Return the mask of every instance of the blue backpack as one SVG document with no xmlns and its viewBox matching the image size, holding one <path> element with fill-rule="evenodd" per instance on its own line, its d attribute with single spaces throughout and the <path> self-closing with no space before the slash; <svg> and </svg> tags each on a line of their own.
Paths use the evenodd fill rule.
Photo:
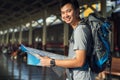
<svg viewBox="0 0 120 80">
<path fill-rule="evenodd" d="M 102 72 L 106 67 L 108 63 L 110 55 L 111 50 L 110 49 L 109 38 L 109 34 L 111 27 L 111 26 L 110 22 L 105 20 L 106 19 L 100 18 L 98 17 L 93 14 L 90 14 L 85 21 L 85 24 L 86 22 L 89 26 L 91 30 L 93 39 L 92 43 L 93 47 L 92 45 L 92 51 L 91 53 L 93 54 L 89 55 L 89 61 L 88 59 L 89 65 L 90 67 L 92 72 L 97 73 Z"/>
</svg>

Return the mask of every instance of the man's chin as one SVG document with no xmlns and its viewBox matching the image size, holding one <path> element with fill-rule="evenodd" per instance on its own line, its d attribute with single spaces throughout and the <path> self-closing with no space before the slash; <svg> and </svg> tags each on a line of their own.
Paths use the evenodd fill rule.
<svg viewBox="0 0 120 80">
<path fill-rule="evenodd" d="M 64 21 L 68 24 L 70 24 L 72 22 L 70 21 Z"/>
</svg>

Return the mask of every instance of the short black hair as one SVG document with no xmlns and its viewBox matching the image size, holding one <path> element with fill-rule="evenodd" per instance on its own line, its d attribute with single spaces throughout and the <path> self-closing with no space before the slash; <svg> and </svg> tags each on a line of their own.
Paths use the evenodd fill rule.
<svg viewBox="0 0 120 80">
<path fill-rule="evenodd" d="M 60 8 L 62 8 L 65 4 L 69 3 L 72 4 L 72 5 L 75 10 L 78 9 L 79 9 L 79 5 L 77 0 L 62 0 L 60 3 Z"/>
</svg>

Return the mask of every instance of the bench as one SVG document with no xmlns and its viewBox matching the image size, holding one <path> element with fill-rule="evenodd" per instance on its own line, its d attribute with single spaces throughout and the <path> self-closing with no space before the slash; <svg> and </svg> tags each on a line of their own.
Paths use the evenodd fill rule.
<svg viewBox="0 0 120 80">
<path fill-rule="evenodd" d="M 109 70 L 105 70 L 105 74 L 107 75 L 111 75 L 115 76 L 120 77 L 120 58 L 112 57 L 111 68 L 111 73 Z"/>
</svg>

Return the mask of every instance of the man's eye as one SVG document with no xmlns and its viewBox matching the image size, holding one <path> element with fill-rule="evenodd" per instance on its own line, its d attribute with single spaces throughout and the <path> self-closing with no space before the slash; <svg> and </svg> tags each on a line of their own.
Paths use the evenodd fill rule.
<svg viewBox="0 0 120 80">
<path fill-rule="evenodd" d="M 71 12 L 71 9 L 70 9 L 68 10 L 67 11 L 67 12 Z"/>
</svg>

